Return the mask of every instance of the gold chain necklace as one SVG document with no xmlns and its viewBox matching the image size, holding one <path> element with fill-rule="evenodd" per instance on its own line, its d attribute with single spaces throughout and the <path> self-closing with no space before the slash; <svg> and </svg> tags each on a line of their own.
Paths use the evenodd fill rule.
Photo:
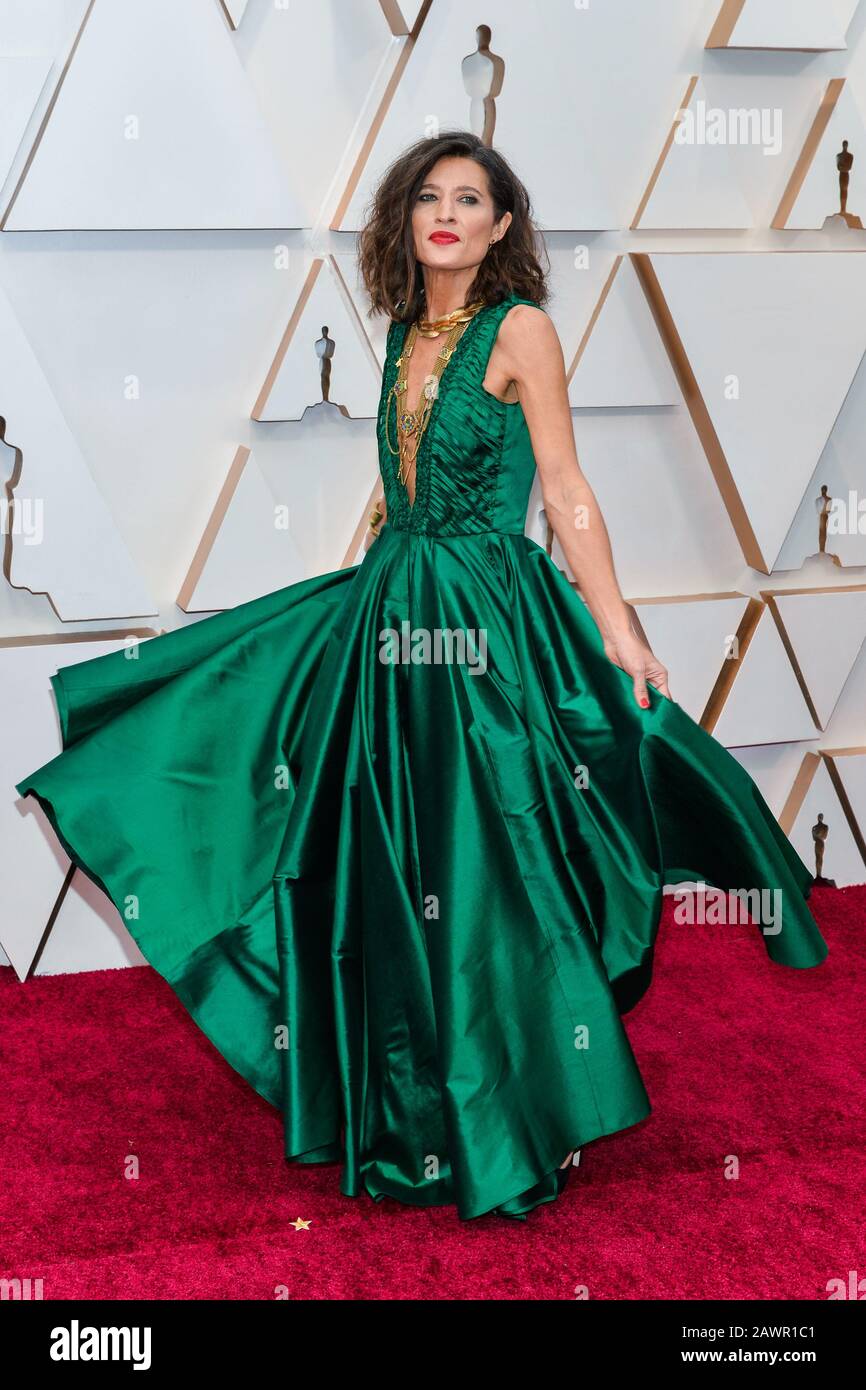
<svg viewBox="0 0 866 1390">
<path fill-rule="evenodd" d="M 476 301 L 434 321 L 421 318 L 411 326 L 397 363 L 397 376 L 388 397 L 385 419 L 385 439 L 391 454 L 399 456 L 398 480 L 405 488 L 410 468 L 414 463 L 438 393 L 441 376 L 467 325 L 483 305 L 483 301 Z M 418 336 L 435 337 L 446 331 L 448 336 L 435 361 L 433 370 L 424 385 L 420 404 L 414 411 L 400 406 L 401 397 L 405 399 L 408 386 L 408 368 L 414 346 Z M 388 431 L 388 419 L 392 395 L 395 401 L 397 437 L 397 449 L 392 446 Z"/>
<path fill-rule="evenodd" d="M 468 322 L 483 305 L 483 301 L 479 300 L 468 305 L 462 306 L 449 314 L 431 321 L 420 317 L 417 324 L 418 335 L 432 338 L 449 329 L 458 323 Z"/>
</svg>

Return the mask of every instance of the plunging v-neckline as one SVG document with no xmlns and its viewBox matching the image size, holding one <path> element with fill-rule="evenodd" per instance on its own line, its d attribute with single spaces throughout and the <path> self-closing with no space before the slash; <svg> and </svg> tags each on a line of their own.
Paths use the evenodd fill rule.
<svg viewBox="0 0 866 1390">
<path fill-rule="evenodd" d="M 485 303 L 472 317 L 452 349 L 451 354 L 438 379 L 437 391 L 428 415 L 426 427 L 415 454 L 415 494 L 410 501 L 405 482 L 401 482 L 397 476 L 398 486 L 403 489 L 404 500 L 409 514 L 414 512 L 417 498 L 419 474 L 418 461 L 427 441 L 435 412 L 439 404 L 442 381 L 457 356 L 462 345 L 476 322 L 491 306 Z M 411 329 L 411 324 L 406 324 L 398 356 L 402 355 L 408 333 Z M 424 392 L 422 387 L 416 412 L 420 407 Z M 398 448 L 399 446 L 399 415 L 398 417 Z M 408 394 L 408 372 L 407 374 L 407 396 Z M 400 462 L 396 468 L 399 474 Z M 395 370 L 399 373 L 398 363 Z"/>
<path fill-rule="evenodd" d="M 451 360 L 456 352 L 460 342 L 462 341 L 471 324 L 472 320 L 470 320 L 467 324 L 459 339 L 455 342 L 454 346 L 442 372 L 437 380 L 441 383 L 441 380 L 450 364 Z M 425 384 L 419 394 L 414 413 L 416 419 L 419 411 L 420 411 L 425 394 L 425 390 L 427 383 L 427 381 L 432 374 L 431 372 L 428 372 L 425 377 Z M 442 349 L 440 348 L 433 360 L 435 362 L 441 354 Z M 480 313 L 484 311 L 479 309 L 473 318 L 477 317 L 479 312 Z M 406 393 L 408 398 L 408 373 L 407 376 L 407 384 L 406 382 L 407 389 Z M 407 330 L 406 336 L 408 336 L 408 332 L 411 331 L 411 324 Z M 436 404 L 434 399 L 434 405 L 431 409 L 431 413 Z M 438 387 L 437 389 L 437 399 L 438 397 Z M 401 347 L 401 355 L 403 350 Z M 413 346 L 413 353 L 414 351 L 414 344 Z M 417 341 L 417 335 L 416 337 L 416 343 Z"/>
</svg>

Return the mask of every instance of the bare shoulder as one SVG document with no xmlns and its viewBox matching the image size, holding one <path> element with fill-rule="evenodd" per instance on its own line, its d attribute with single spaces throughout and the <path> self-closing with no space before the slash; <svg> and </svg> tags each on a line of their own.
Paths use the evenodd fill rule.
<svg viewBox="0 0 866 1390">
<path fill-rule="evenodd" d="M 542 307 L 532 304 L 519 303 L 512 306 L 504 316 L 499 328 L 498 342 L 501 346 L 504 364 L 518 382 L 537 370 L 548 370 L 562 360 L 562 350 L 558 334 L 550 316 Z"/>
</svg>

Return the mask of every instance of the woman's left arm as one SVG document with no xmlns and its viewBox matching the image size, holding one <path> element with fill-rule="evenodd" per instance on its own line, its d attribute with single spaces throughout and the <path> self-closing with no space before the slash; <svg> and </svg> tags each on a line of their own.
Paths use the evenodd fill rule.
<svg viewBox="0 0 866 1390">
<path fill-rule="evenodd" d="M 497 339 L 498 356 L 504 371 L 514 380 L 529 432 L 540 479 L 545 511 L 601 635 L 607 657 L 633 678 L 635 699 L 645 708 L 649 703 L 645 687 L 648 681 L 670 699 L 667 670 L 632 626 L 630 613 L 618 584 L 608 532 L 599 504 L 579 465 L 575 445 L 562 348 L 553 322 L 542 309 L 529 305 L 515 305 L 503 319 Z"/>
</svg>

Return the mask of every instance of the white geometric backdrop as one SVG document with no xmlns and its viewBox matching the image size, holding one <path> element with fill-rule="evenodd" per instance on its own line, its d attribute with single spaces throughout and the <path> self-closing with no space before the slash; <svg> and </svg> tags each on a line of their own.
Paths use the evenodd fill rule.
<svg viewBox="0 0 866 1390">
<path fill-rule="evenodd" d="M 13 783 L 61 749 L 49 677 L 58 668 L 357 559 L 361 519 L 376 476 L 375 415 L 387 322 L 371 322 L 355 268 L 355 241 L 372 188 L 387 163 L 412 140 L 454 125 L 477 130 L 493 56 L 504 64 L 492 138 L 527 185 L 551 261 L 551 313 L 565 349 L 577 453 L 605 513 L 621 587 L 670 673 L 672 694 L 744 763 L 807 864 L 814 866 L 811 827 L 820 811 L 831 826 L 823 871 L 840 885 L 866 881 L 866 238 L 854 219 L 866 216 L 866 0 L 501 0 L 484 8 L 447 0 L 0 0 L 0 457 L 5 495 L 0 617 L 2 904 L 0 939 L 20 976 L 142 961 L 109 902 L 67 860 L 37 807 L 16 797 Z M 818 555 L 816 500 L 824 484 L 845 522 Z M 854 157 L 846 225 L 840 217 L 836 156 L 845 138 Z M 315 345 L 325 324 L 335 345 L 328 402 L 322 401 Z M 537 484 L 526 532 L 550 545 Z"/>
</svg>

